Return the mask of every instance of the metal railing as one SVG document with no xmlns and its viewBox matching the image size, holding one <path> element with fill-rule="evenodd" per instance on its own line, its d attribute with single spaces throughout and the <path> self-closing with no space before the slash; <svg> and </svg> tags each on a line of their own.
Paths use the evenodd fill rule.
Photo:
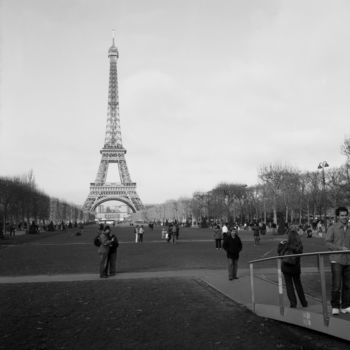
<svg viewBox="0 0 350 350">
<path fill-rule="evenodd" d="M 284 316 L 283 292 L 283 288 L 281 267 L 282 259 L 286 257 L 296 257 L 317 256 L 318 268 L 321 283 L 322 301 L 322 310 L 324 323 L 325 327 L 329 325 L 329 315 L 327 305 L 326 283 L 325 274 L 324 256 L 332 254 L 341 254 L 350 253 L 350 250 L 343 250 L 339 251 L 329 251 L 317 252 L 298 254 L 294 254 L 257 259 L 249 261 L 250 271 L 251 297 L 252 305 L 252 309 L 255 313 L 255 304 L 254 275 L 254 264 L 263 262 L 271 260 L 277 260 L 278 291 L 279 297 L 280 314 Z"/>
</svg>

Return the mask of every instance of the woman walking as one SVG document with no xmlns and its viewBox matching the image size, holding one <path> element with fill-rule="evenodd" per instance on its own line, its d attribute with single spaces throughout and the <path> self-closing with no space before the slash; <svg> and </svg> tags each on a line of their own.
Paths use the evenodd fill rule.
<svg viewBox="0 0 350 350">
<path fill-rule="evenodd" d="M 290 308 L 296 308 L 297 304 L 297 301 L 294 289 L 296 290 L 300 302 L 303 307 L 307 307 L 308 306 L 303 289 L 300 278 L 301 272 L 300 261 L 300 257 L 287 257 L 282 260 L 282 272 L 284 276 L 286 286 L 287 294 L 290 304 Z M 294 227 L 291 227 L 288 234 L 288 239 L 280 242 L 278 246 L 278 255 L 282 255 L 299 254 L 303 253 L 303 246 L 300 238 L 297 231 Z"/>
</svg>

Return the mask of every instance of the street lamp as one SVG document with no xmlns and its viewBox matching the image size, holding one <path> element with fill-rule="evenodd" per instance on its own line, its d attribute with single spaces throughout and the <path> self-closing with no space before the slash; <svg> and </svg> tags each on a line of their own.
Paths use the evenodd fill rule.
<svg viewBox="0 0 350 350">
<path fill-rule="evenodd" d="M 324 212 L 325 226 L 325 230 L 327 230 L 327 213 L 326 200 L 325 181 L 325 168 L 330 166 L 329 165 L 327 162 L 328 161 L 324 161 L 319 163 L 318 168 L 319 170 L 322 169 L 322 177 L 323 195 L 323 201 L 322 199 Z"/>
</svg>

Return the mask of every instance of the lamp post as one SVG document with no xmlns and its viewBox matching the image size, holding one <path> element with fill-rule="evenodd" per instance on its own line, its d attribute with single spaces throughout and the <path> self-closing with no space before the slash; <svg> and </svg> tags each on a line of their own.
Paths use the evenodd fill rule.
<svg viewBox="0 0 350 350">
<path fill-rule="evenodd" d="M 327 230 L 327 215 L 326 198 L 325 179 L 325 168 L 330 166 L 329 165 L 327 162 L 328 161 L 323 161 L 319 163 L 318 168 L 320 170 L 322 170 L 322 188 L 323 192 L 322 205 L 324 213 L 325 226 L 325 230 Z"/>
</svg>

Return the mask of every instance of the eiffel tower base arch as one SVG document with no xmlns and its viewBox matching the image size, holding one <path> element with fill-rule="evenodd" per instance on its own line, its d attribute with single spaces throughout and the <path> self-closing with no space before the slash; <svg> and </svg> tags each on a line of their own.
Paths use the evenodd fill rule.
<svg viewBox="0 0 350 350">
<path fill-rule="evenodd" d="M 112 201 L 117 201 L 121 202 L 125 204 L 135 213 L 137 212 L 137 210 L 135 206 L 132 202 L 132 201 L 126 198 L 121 197 L 117 196 L 103 196 L 96 198 L 91 207 L 90 212 L 94 212 L 97 207 L 105 202 Z"/>
<path fill-rule="evenodd" d="M 90 183 L 90 192 L 83 206 L 82 210 L 89 213 L 94 214 L 96 208 L 101 204 L 108 201 L 117 201 L 121 202 L 125 204 L 135 213 L 140 210 L 144 209 L 143 205 L 136 191 L 136 183 L 131 183 L 122 185 L 114 184 L 102 184 Z"/>
</svg>

